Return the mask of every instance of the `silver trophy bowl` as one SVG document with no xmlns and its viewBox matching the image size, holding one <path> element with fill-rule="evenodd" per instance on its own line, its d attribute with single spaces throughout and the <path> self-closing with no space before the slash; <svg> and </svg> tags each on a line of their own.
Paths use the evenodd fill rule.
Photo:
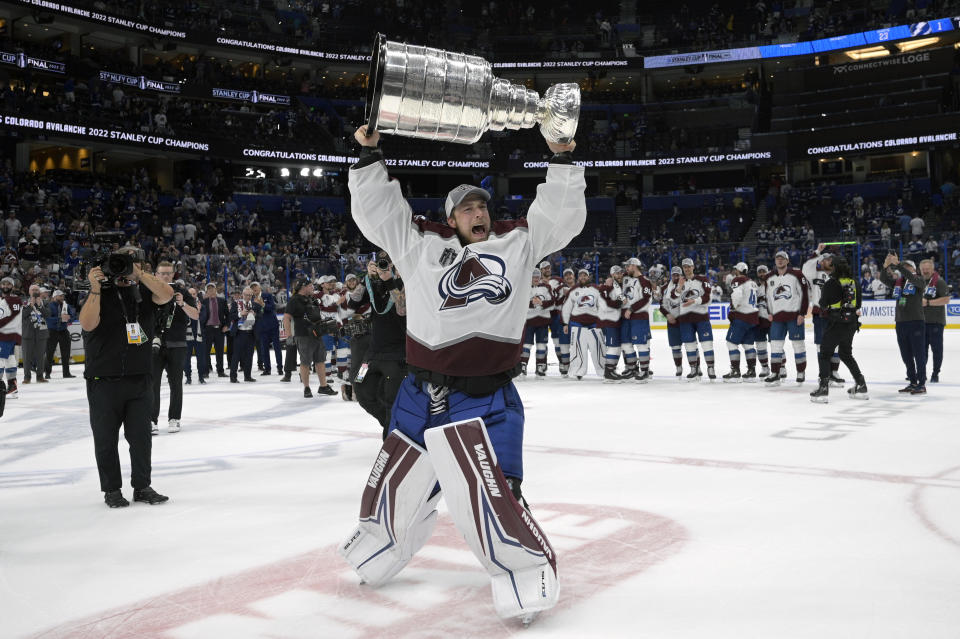
<svg viewBox="0 0 960 639">
<path fill-rule="evenodd" d="M 542 134 L 549 143 L 568 144 L 573 140 L 577 128 L 580 106 L 580 89 L 575 82 L 550 86 L 542 98 L 536 92 L 493 76 L 491 64 L 479 57 L 432 48 L 388 41 L 379 33 L 375 41 L 368 82 L 365 116 L 368 131 L 447 142 L 470 144 L 477 142 L 486 131 L 516 130 L 540 124 Z"/>
</svg>

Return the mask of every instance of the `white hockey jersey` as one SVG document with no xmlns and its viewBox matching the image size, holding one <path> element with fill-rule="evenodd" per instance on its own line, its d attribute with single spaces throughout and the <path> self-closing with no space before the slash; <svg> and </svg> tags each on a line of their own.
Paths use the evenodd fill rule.
<svg viewBox="0 0 960 639">
<path fill-rule="evenodd" d="M 712 286 L 705 276 L 696 275 L 685 281 L 678 294 L 682 302 L 679 310 L 679 321 L 685 323 L 694 323 L 704 321 L 709 321 L 709 305 Z M 684 307 L 682 304 L 691 300 L 696 303 Z"/>
<path fill-rule="evenodd" d="M 561 311 L 563 323 L 567 325 L 573 322 L 583 325 L 593 325 L 600 317 L 601 293 L 595 285 L 588 284 L 582 286 L 578 285 L 569 291 Z"/>
<path fill-rule="evenodd" d="M 623 297 L 622 313 L 626 313 L 629 310 L 631 314 L 631 319 L 649 319 L 649 312 L 651 300 L 653 296 L 653 287 L 649 280 L 641 275 L 640 277 L 636 278 L 629 276 L 625 276 L 622 283 Z"/>
<path fill-rule="evenodd" d="M 676 284 L 670 279 L 660 291 L 660 309 L 662 314 L 677 319 L 679 318 L 682 301 Z"/>
<path fill-rule="evenodd" d="M 4 306 L 0 313 L 0 341 L 7 341 L 16 344 L 21 344 L 22 322 L 21 313 L 23 306 L 20 296 L 15 295 L 8 295 L 10 296 L 0 297 L 0 305 Z"/>
<path fill-rule="evenodd" d="M 799 270 L 789 267 L 783 275 L 775 270 L 770 272 L 766 277 L 766 299 L 772 322 L 778 322 L 795 321 L 798 316 L 805 316 L 808 310 L 809 298 L 809 285 L 805 276 Z"/>
<path fill-rule="evenodd" d="M 730 320 L 738 319 L 754 325 L 759 322 L 759 296 L 757 284 L 751 279 L 742 275 L 733 279 L 731 283 L 731 307 L 729 315 Z"/>
<path fill-rule="evenodd" d="M 349 170 L 352 216 L 365 237 L 388 252 L 405 281 L 407 304 L 407 361 L 411 366 L 451 376 L 485 376 L 510 370 L 519 362 L 522 351 L 522 333 L 531 296 L 531 271 L 541 258 L 563 248 L 582 230 L 586 217 L 584 168 L 573 165 L 551 164 L 525 219 L 494 222 L 488 240 L 463 247 L 452 227 L 413 218 L 412 210 L 402 195 L 400 182 L 391 182 L 383 161 Z"/>
<path fill-rule="evenodd" d="M 765 281 L 761 279 L 759 282 L 755 281 L 757 293 L 757 301 L 759 322 L 761 326 L 769 326 L 771 318 L 767 302 L 766 293 L 766 286 Z"/>
<path fill-rule="evenodd" d="M 599 302 L 598 323 L 597 328 L 604 328 L 618 326 L 621 318 L 622 294 L 622 289 L 620 285 L 615 282 L 610 286 L 602 285 L 597 288 L 602 293 Z"/>
<path fill-rule="evenodd" d="M 531 292 L 530 305 L 527 312 L 527 326 L 545 326 L 549 325 L 554 307 L 553 296 L 553 292 L 548 285 L 542 283 L 531 288 Z M 533 304 L 535 299 L 540 300 L 540 305 Z"/>
<path fill-rule="evenodd" d="M 342 324 L 343 320 L 342 315 L 342 310 L 340 304 L 340 295 L 336 293 L 326 293 L 319 296 L 319 300 L 321 313 L 321 317 L 325 320 L 333 319 Z"/>
<path fill-rule="evenodd" d="M 817 268 L 823 256 L 815 255 L 803 264 L 801 271 L 806 278 L 809 284 L 809 303 L 815 316 L 820 314 L 819 302 L 821 295 L 823 286 L 830 277 L 828 273 Z"/>
</svg>

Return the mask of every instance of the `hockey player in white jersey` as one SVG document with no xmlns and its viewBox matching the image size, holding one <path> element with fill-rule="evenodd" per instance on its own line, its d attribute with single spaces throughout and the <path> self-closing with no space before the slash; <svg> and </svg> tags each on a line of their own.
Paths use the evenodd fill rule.
<svg viewBox="0 0 960 639">
<path fill-rule="evenodd" d="M 535 375 L 537 379 L 545 379 L 547 371 L 548 328 L 550 324 L 553 307 L 553 292 L 543 280 L 540 269 L 534 269 L 532 273 L 530 306 L 528 310 L 524 333 L 521 379 L 527 376 L 527 370 L 531 352 L 536 347 L 536 362 Z"/>
<path fill-rule="evenodd" d="M 761 369 L 758 374 L 759 379 L 764 379 L 769 375 L 768 354 L 769 329 L 771 324 L 771 317 L 767 305 L 765 276 L 769 273 L 769 267 L 761 264 L 756 267 L 756 277 L 754 281 L 757 285 L 758 323 L 754 330 L 755 345 L 757 356 Z"/>
<path fill-rule="evenodd" d="M 659 294 L 660 300 L 660 311 L 668 321 L 667 330 L 668 343 L 671 349 L 676 371 L 676 376 L 678 380 L 682 381 L 683 370 L 682 366 L 683 358 L 683 339 L 681 327 L 678 321 L 682 304 L 679 287 L 682 276 L 682 269 L 678 265 L 671 269 L 670 279 L 661 286 Z"/>
<path fill-rule="evenodd" d="M 561 291 L 563 287 L 563 278 L 552 275 L 552 267 L 549 261 L 545 260 L 538 265 L 543 284 L 552 292 L 552 304 L 550 322 L 548 327 L 554 346 L 556 359 L 561 363 L 561 372 L 563 372 L 563 342 L 567 344 L 566 353 L 569 354 L 569 345 L 568 334 L 563 333 L 560 315 L 560 307 L 562 306 Z"/>
<path fill-rule="evenodd" d="M 22 320 L 21 313 L 23 306 L 21 298 L 13 292 L 15 281 L 9 277 L 4 277 L 0 282 L 0 415 L 3 411 L 3 406 L 7 398 L 14 399 L 18 397 L 17 376 L 18 362 L 15 353 L 16 346 L 21 343 Z"/>
<path fill-rule="evenodd" d="M 801 269 L 809 284 L 809 301 L 811 308 L 812 320 L 814 331 L 814 342 L 817 350 L 818 360 L 824 332 L 827 325 L 827 310 L 821 308 L 820 301 L 823 286 L 830 277 L 829 272 L 832 268 L 833 255 L 825 251 L 825 244 L 819 244 L 813 255 L 805 261 Z M 830 386 L 837 387 L 842 387 L 845 382 L 839 375 L 840 358 L 839 353 L 835 351 L 830 359 L 830 373 L 827 377 L 820 371 L 819 379 L 828 378 Z"/>
<path fill-rule="evenodd" d="M 622 280 L 623 296 L 620 342 L 626 365 L 624 376 L 631 377 L 641 384 L 649 381 L 650 345 L 651 334 L 649 320 L 650 305 L 653 294 L 653 285 L 642 273 L 642 265 L 638 258 L 632 257 L 627 260 L 625 269 L 626 273 Z"/>
<path fill-rule="evenodd" d="M 568 374 L 570 363 L 570 334 L 569 327 L 564 324 L 561 310 L 569 293 L 576 285 L 576 275 L 572 268 L 565 268 L 562 274 L 562 284 L 554 290 L 554 309 L 556 313 L 556 322 L 560 327 L 559 331 L 560 335 L 559 370 L 562 378 L 568 378 Z"/>
<path fill-rule="evenodd" d="M 446 224 L 415 219 L 398 182 L 390 180 L 382 153 L 378 150 L 379 134 L 359 128 L 354 137 L 364 147 L 349 174 L 352 216 L 365 237 L 388 252 L 404 277 L 407 302 L 407 358 L 410 374 L 401 386 L 392 411 L 390 428 L 362 494 L 360 523 L 339 550 L 367 584 L 380 585 L 399 572 L 430 536 L 436 517 L 436 505 L 442 493 L 455 524 L 482 565 L 489 572 L 495 610 L 501 617 L 526 619 L 557 604 L 559 590 L 556 553 L 521 498 L 523 406 L 512 380 L 519 371 L 523 327 L 531 297 L 531 273 L 539 258 L 562 249 L 581 231 L 586 217 L 584 170 L 569 157 L 576 144 L 547 143 L 554 154 L 525 219 L 492 223 L 487 208 L 488 192 L 472 185 L 459 185 L 445 199 Z"/>
<path fill-rule="evenodd" d="M 730 323 L 726 338 L 731 365 L 731 371 L 723 376 L 723 381 L 736 383 L 741 381 L 752 382 L 756 381 L 756 355 L 754 330 L 759 321 L 758 288 L 755 282 L 747 276 L 748 266 L 741 262 L 734 266 L 734 276 L 731 281 Z M 741 375 L 740 367 L 740 346 L 744 348 L 744 355 L 747 361 L 747 371 Z"/>
<path fill-rule="evenodd" d="M 778 386 L 780 382 L 780 370 L 785 364 L 784 341 L 789 336 L 793 346 L 797 371 L 797 383 L 803 383 L 805 379 L 806 360 L 805 345 L 805 318 L 809 303 L 809 284 L 800 270 L 790 267 L 788 254 L 784 251 L 779 251 L 775 257 L 776 270 L 768 273 L 765 280 L 768 309 L 771 315 L 770 339 L 771 351 L 771 373 L 764 381 L 767 386 Z"/>
<path fill-rule="evenodd" d="M 605 352 L 602 332 L 595 327 L 599 318 L 601 303 L 601 293 L 596 285 L 592 283 L 590 272 L 586 269 L 580 269 L 578 273 L 577 286 L 569 291 L 561 311 L 564 325 L 568 328 L 571 340 L 571 353 L 569 375 L 580 381 L 587 374 L 590 360 L 592 360 L 597 374 L 603 377 Z"/>
<path fill-rule="evenodd" d="M 694 261 L 686 257 L 681 263 L 683 275 L 677 287 L 682 301 L 678 319 L 681 330 L 682 338 L 691 370 L 687 377 L 688 380 L 698 380 L 702 375 L 700 368 L 697 346 L 698 340 L 703 350 L 704 359 L 707 366 L 707 373 L 710 380 L 716 379 L 712 329 L 709 316 L 709 308 L 710 294 L 712 286 L 706 277 L 694 274 Z"/>
<path fill-rule="evenodd" d="M 620 359 L 621 348 L 620 333 L 622 297 L 622 289 L 619 283 L 623 276 L 623 268 L 615 264 L 610 270 L 610 275 L 598 289 L 601 293 L 597 324 L 596 329 L 601 333 L 604 344 L 604 383 L 623 382 L 624 378 L 619 375 L 616 370 Z"/>
</svg>

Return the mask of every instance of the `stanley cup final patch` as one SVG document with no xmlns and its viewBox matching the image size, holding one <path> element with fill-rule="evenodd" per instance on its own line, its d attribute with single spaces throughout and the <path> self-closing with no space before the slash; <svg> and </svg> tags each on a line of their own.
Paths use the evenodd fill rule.
<svg viewBox="0 0 960 639">
<path fill-rule="evenodd" d="M 440 256 L 438 261 L 440 265 L 445 267 L 449 266 L 453 263 L 456 258 L 457 252 L 453 249 L 448 247 L 444 249 Z"/>
</svg>

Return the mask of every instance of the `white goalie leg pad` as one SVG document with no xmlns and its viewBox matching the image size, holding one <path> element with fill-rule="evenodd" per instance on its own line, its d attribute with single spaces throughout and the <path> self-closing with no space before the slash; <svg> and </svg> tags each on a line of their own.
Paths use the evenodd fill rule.
<svg viewBox="0 0 960 639">
<path fill-rule="evenodd" d="M 499 466 L 482 420 L 477 418 L 426 430 L 425 439 L 454 523 L 477 558 L 490 574 L 494 604 L 498 615 L 503 618 L 523 616 L 551 608 L 557 603 L 559 592 L 555 553 L 546 536 L 532 516 L 515 499 Z"/>
<path fill-rule="evenodd" d="M 430 457 L 426 451 L 400 432 L 394 430 L 385 440 L 366 484 L 361 501 L 360 523 L 340 548 L 340 553 L 366 583 L 374 586 L 383 584 L 398 573 L 431 536 L 436 520 L 436 506 L 441 496 L 439 489 L 434 495 L 437 479 Z"/>
</svg>

